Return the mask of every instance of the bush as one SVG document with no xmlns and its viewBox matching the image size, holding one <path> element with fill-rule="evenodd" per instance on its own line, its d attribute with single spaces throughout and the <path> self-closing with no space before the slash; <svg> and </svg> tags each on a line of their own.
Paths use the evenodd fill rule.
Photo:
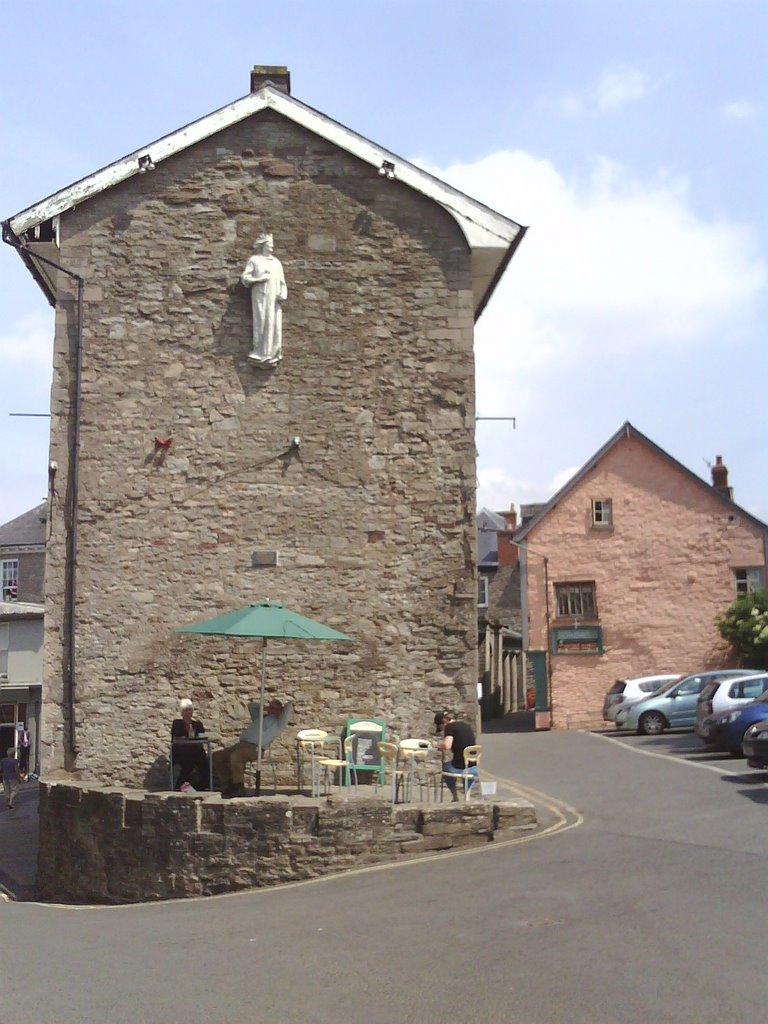
<svg viewBox="0 0 768 1024">
<path fill-rule="evenodd" d="M 743 667 L 768 669 L 768 591 L 762 590 L 757 592 L 743 595 L 737 598 L 723 616 L 717 619 L 717 625 L 721 635 L 730 645 L 741 661 Z"/>
</svg>

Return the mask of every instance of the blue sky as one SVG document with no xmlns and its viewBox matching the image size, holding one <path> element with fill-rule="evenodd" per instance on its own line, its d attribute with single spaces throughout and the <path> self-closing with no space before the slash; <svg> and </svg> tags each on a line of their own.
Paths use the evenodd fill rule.
<svg viewBox="0 0 768 1024">
<path fill-rule="evenodd" d="M 479 415 L 517 417 L 517 424 L 478 423 L 478 507 L 545 500 L 627 420 L 706 480 L 709 462 L 722 453 L 739 504 L 768 521 L 768 357 L 765 339 L 768 279 L 768 179 L 766 155 L 768 4 L 763 0 L 377 0 L 254 3 L 145 0 L 132 3 L 6 1 L 3 19 L 5 45 L 0 75 L 3 158 L 0 168 L 0 215 L 3 219 L 98 168 L 246 93 L 253 63 L 289 65 L 293 95 L 531 228 L 475 332 Z M 0 523 L 42 501 L 46 484 L 48 421 L 10 417 L 11 412 L 45 412 L 48 407 L 53 313 L 14 252 L 0 247 Z"/>
</svg>

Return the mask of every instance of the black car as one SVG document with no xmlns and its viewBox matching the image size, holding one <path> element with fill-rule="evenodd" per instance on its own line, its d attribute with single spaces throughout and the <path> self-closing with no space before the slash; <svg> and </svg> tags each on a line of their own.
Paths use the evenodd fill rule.
<svg viewBox="0 0 768 1024">
<path fill-rule="evenodd" d="M 747 729 L 742 742 L 742 747 L 749 766 L 758 769 L 768 769 L 768 720 L 763 720 L 754 724 Z"/>
</svg>

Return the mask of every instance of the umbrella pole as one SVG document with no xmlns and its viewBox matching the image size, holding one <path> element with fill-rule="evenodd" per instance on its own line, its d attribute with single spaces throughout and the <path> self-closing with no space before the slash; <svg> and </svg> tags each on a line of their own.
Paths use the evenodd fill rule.
<svg viewBox="0 0 768 1024">
<path fill-rule="evenodd" d="M 258 745 L 257 756 L 256 783 L 256 796 L 260 796 L 261 784 L 262 740 L 263 729 L 265 688 L 266 662 L 266 654 L 267 640 L 264 636 L 262 643 L 262 661 L 261 684 L 260 700 Z"/>
</svg>

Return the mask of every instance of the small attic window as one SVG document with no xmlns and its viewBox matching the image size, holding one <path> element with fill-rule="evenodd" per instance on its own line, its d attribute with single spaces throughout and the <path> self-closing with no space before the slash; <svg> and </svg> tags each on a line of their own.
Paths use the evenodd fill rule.
<svg viewBox="0 0 768 1024">
<path fill-rule="evenodd" d="M 591 503 L 591 525 L 595 528 L 604 528 L 613 526 L 612 511 L 612 500 L 607 498 L 601 499 L 593 499 Z"/>
</svg>

